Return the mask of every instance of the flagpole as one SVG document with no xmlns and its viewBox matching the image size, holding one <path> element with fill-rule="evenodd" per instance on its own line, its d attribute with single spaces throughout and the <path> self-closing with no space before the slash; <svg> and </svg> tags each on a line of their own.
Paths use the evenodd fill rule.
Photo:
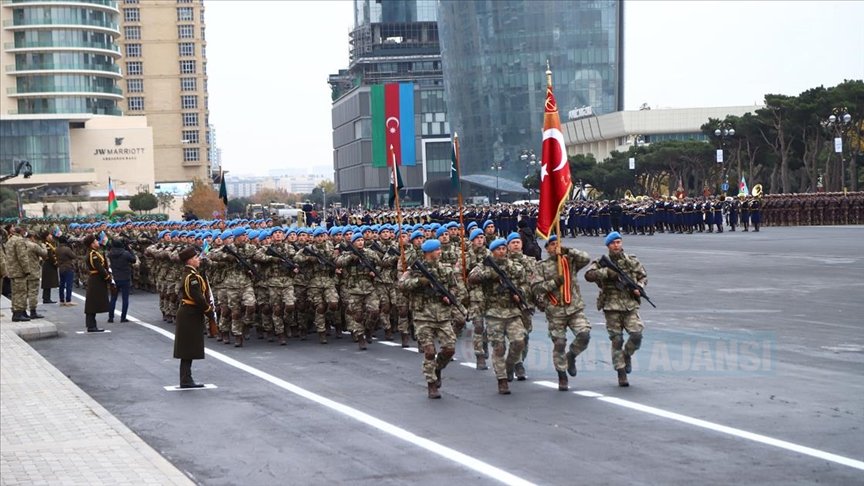
<svg viewBox="0 0 864 486">
<path fill-rule="evenodd" d="M 401 238 L 402 230 L 402 217 L 399 198 L 399 189 L 396 162 L 396 156 L 393 145 L 391 143 L 390 148 L 392 159 L 391 171 L 393 179 L 394 189 L 394 203 L 396 210 L 397 217 L 398 237 L 400 256 L 400 261 L 403 272 L 407 270 L 405 252 L 403 239 Z"/>
<path fill-rule="evenodd" d="M 460 239 L 460 245 L 463 281 L 467 283 L 467 272 L 466 239 L 464 223 L 464 201 L 461 189 L 461 169 L 460 154 L 458 134 L 454 132 L 454 147 L 457 181 L 459 181 L 457 195 L 459 217 Z"/>
</svg>

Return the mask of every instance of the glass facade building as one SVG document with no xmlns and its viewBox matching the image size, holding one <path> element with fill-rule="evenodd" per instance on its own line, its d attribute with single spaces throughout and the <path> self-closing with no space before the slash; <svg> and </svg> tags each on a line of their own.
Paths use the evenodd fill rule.
<svg viewBox="0 0 864 486">
<path fill-rule="evenodd" d="M 15 77 L 15 86 L 7 88 L 7 96 L 16 100 L 17 108 L 13 114 L 94 114 L 121 115 L 116 103 L 124 98 L 118 84 L 121 73 L 116 61 L 122 56 L 116 40 L 120 37 L 119 22 L 119 10 L 116 1 L 98 0 L 67 0 L 60 2 L 37 0 L 13 0 L 2 4 L 4 15 L 3 29 L 12 33 L 12 42 L 5 42 L 3 48 L 6 53 L 14 55 L 14 65 L 5 66 L 6 73 Z"/>
<path fill-rule="evenodd" d="M 503 165 L 501 176 L 520 181 L 529 170 L 519 156 L 526 150 L 540 151 L 546 83 L 546 63 L 548 59 L 553 73 L 553 86 L 563 124 L 569 110 L 590 105 L 596 115 L 623 110 L 623 9 L 621 0 L 561 1 L 531 1 L 498 0 L 462 2 L 441 1 L 438 5 L 439 30 L 450 127 L 460 135 L 463 174 L 489 173 L 493 164 Z"/>
<path fill-rule="evenodd" d="M 34 173 L 64 173 L 70 171 L 70 130 L 68 120 L 1 120 L 0 125 L 0 173 L 8 174 L 13 172 L 13 160 L 22 159 L 30 162 Z"/>
</svg>

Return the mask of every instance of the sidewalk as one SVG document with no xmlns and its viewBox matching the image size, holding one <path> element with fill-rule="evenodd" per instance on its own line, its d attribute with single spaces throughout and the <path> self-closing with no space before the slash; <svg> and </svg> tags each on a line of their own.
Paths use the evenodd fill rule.
<svg viewBox="0 0 864 486">
<path fill-rule="evenodd" d="M 24 323 L 12 323 L 8 300 L 0 296 L 3 318 L 0 327 L 0 485 L 32 484 L 97 485 L 188 485 L 195 484 L 178 469 L 166 460 L 28 345 L 18 334 L 34 338 L 57 335 L 56 325 L 42 319 Z"/>
</svg>

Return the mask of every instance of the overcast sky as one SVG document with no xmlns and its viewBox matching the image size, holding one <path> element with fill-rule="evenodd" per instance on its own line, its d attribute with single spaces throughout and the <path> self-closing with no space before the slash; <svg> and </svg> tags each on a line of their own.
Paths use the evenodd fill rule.
<svg viewBox="0 0 864 486">
<path fill-rule="evenodd" d="M 636 109 L 643 103 L 656 107 L 734 106 L 760 103 L 765 92 L 793 95 L 817 85 L 833 86 L 845 79 L 864 79 L 864 1 L 667 1 L 632 0 L 625 3 L 625 109 Z M 272 169 L 291 168 L 303 173 L 322 167 L 332 177 L 332 134 L 330 122 L 330 91 L 326 76 L 348 66 L 348 34 L 353 27 L 352 1 L 286 1 L 213 0 L 206 3 L 206 14 L 210 120 L 214 124 L 224 166 L 232 175 L 265 174 Z"/>
</svg>

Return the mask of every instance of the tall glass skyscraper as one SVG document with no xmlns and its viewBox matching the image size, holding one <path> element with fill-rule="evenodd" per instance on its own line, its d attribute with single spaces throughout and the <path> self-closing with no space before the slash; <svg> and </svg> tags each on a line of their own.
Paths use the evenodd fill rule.
<svg viewBox="0 0 864 486">
<path fill-rule="evenodd" d="M 438 20 L 447 103 L 451 129 L 460 135 L 462 168 L 464 174 L 488 173 L 493 164 L 503 166 L 502 176 L 519 181 L 529 172 L 525 162 L 519 159 L 523 151 L 533 150 L 539 157 L 543 119 L 546 61 L 552 66 L 554 90 L 563 122 L 569 110 L 590 106 L 595 114 L 623 110 L 623 9 L 621 0 L 564 1 L 546 0 L 479 0 L 467 2 L 443 1 L 439 3 Z"/>
</svg>

